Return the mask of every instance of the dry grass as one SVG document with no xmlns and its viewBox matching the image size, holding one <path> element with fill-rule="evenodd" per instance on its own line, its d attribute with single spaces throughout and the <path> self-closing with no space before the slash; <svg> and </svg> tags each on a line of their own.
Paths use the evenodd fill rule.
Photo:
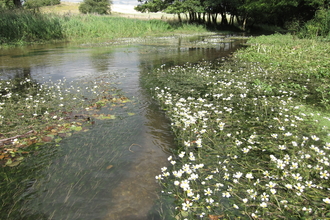
<svg viewBox="0 0 330 220">
<path fill-rule="evenodd" d="M 41 7 L 41 12 L 47 13 L 64 14 L 78 14 L 80 13 L 78 7 L 79 7 L 79 3 L 65 2 L 61 2 L 61 4 L 52 6 L 49 6 Z"/>
<path fill-rule="evenodd" d="M 172 20 L 177 19 L 176 15 L 171 14 L 161 13 L 141 13 L 134 10 L 134 6 L 128 5 L 115 5 L 115 4 L 111 6 L 112 15 L 115 16 L 130 18 L 147 20 L 151 19 Z M 47 6 L 40 8 L 41 12 L 47 13 L 64 14 L 78 14 L 80 13 L 78 8 L 80 3 L 66 2 L 61 2 L 61 4 L 52 6 Z"/>
</svg>

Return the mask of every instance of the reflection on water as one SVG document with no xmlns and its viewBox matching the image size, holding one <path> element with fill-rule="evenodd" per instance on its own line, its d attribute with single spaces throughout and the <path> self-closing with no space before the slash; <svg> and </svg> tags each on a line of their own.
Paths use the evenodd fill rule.
<svg viewBox="0 0 330 220">
<path fill-rule="evenodd" d="M 42 219 L 98 219 L 102 220 L 121 219 L 159 219 L 157 211 L 153 209 L 159 188 L 155 181 L 155 176 L 159 174 L 161 167 L 168 165 L 167 158 L 174 143 L 170 128 L 170 123 L 141 87 L 139 79 L 140 75 L 164 64 L 168 66 L 219 58 L 235 50 L 240 42 L 223 42 L 219 36 L 210 38 L 196 38 L 192 39 L 176 38 L 161 38 L 156 41 L 148 42 L 141 42 L 135 45 L 116 47 L 75 47 L 67 45 L 34 46 L 0 51 L 0 78 L 29 78 L 42 82 L 50 78 L 54 80 L 66 78 L 70 81 L 83 77 L 87 80 L 94 79 L 99 75 L 109 74 L 116 85 L 133 102 L 120 110 L 101 109 L 106 114 L 110 113 L 123 116 L 113 120 L 98 120 L 91 129 L 82 134 L 78 134 L 63 140 L 54 153 L 37 156 L 47 158 L 39 160 L 44 162 L 38 178 L 29 180 L 29 189 L 24 195 L 26 199 L 19 212 L 23 219 Z M 128 117 L 127 112 L 136 114 Z"/>
</svg>

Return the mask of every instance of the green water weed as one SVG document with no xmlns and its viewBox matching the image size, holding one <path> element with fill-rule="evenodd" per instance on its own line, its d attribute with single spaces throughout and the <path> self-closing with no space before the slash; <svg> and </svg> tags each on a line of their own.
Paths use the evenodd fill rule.
<svg viewBox="0 0 330 220">
<path fill-rule="evenodd" d="M 43 83 L 38 83 L 28 78 L 24 79 L 0 80 L 0 121 L 1 127 L 0 132 L 1 136 L 0 143 L 0 160 L 2 165 L 11 166 L 15 166 L 19 164 L 27 153 L 26 148 L 31 145 L 41 145 L 45 143 L 52 142 L 58 143 L 64 138 L 76 132 L 85 131 L 97 120 L 116 119 L 115 115 L 105 115 L 100 112 L 101 108 L 111 103 L 113 109 L 117 105 L 126 103 L 130 101 L 108 82 L 106 76 L 100 77 L 94 81 L 80 79 L 83 81 L 67 82 L 65 78 L 56 82 L 50 80 Z"/>
<path fill-rule="evenodd" d="M 307 48 L 301 46 L 300 50 L 310 51 L 311 47 L 322 49 L 320 45 L 312 40 L 308 46 L 307 41 L 297 42 L 285 35 L 281 41 L 274 36 L 254 39 L 250 42 L 261 44 L 235 54 L 232 62 L 221 64 L 203 62 L 168 68 L 162 67 L 144 76 L 144 83 L 166 111 L 172 122 L 172 128 L 177 138 L 179 149 L 176 154 L 168 158 L 171 165 L 163 168 L 156 178 L 163 187 L 163 196 L 175 199 L 175 208 L 171 215 L 178 219 L 205 219 L 213 217 L 228 218 L 277 219 L 326 218 L 330 216 L 329 180 L 330 175 L 329 164 L 330 147 L 329 136 L 329 118 L 320 111 L 317 119 L 315 113 L 305 110 L 315 108 L 315 104 L 308 101 L 310 96 L 317 100 L 322 99 L 310 90 L 316 88 L 319 82 L 313 74 L 327 64 L 317 60 L 318 66 L 311 62 L 307 65 L 303 57 L 308 55 L 310 60 L 315 53 L 300 55 L 298 57 L 303 65 L 297 65 L 297 70 L 293 72 L 292 59 L 297 59 L 297 53 L 281 54 L 292 45 L 306 44 Z M 306 66 L 311 72 L 306 76 Z M 260 56 L 266 59 L 259 60 Z M 322 46 L 326 51 L 327 46 Z"/>
</svg>

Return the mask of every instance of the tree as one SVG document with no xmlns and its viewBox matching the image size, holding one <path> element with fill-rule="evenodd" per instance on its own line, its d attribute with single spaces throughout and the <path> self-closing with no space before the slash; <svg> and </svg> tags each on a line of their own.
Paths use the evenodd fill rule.
<svg viewBox="0 0 330 220">
<path fill-rule="evenodd" d="M 112 1 L 110 0 L 84 0 L 84 2 L 80 4 L 79 9 L 80 12 L 84 14 L 90 13 L 103 14 L 110 14 L 111 12 L 111 7 Z"/>
</svg>

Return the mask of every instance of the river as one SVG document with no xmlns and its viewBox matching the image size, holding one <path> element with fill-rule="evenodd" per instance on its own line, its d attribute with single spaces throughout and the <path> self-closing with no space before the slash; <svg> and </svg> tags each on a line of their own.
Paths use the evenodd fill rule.
<svg viewBox="0 0 330 220">
<path fill-rule="evenodd" d="M 19 190 L 14 194 L 10 204 L 4 204 L 1 212 L 6 211 L 6 219 L 34 219 L 102 220 L 123 219 L 160 219 L 155 202 L 161 189 L 155 181 L 155 176 L 159 174 L 161 167 L 169 165 L 167 160 L 175 146 L 174 138 L 171 132 L 170 123 L 163 113 L 141 85 L 140 76 L 164 64 L 168 67 L 175 65 L 181 65 L 187 62 L 193 63 L 203 60 L 214 60 L 227 56 L 236 50 L 243 41 L 239 40 L 228 40 L 225 35 L 214 34 L 206 36 L 167 37 L 148 39 L 125 39 L 119 44 L 113 42 L 101 44 L 87 45 L 64 44 L 38 45 L 0 50 L 0 79 L 31 77 L 40 83 L 50 80 L 57 80 L 65 78 L 68 82 L 83 78 L 87 80 L 99 76 L 110 75 L 114 86 L 133 102 L 115 112 L 120 116 L 115 120 L 100 120 L 90 129 L 82 134 L 74 135 L 63 140 L 55 149 L 51 148 L 43 153 L 32 157 L 26 163 L 14 168 L 3 167 L 1 172 L 9 172 L 5 169 L 14 169 L 20 176 L 12 180 L 9 187 L 15 188 L 24 185 L 24 190 Z M 107 109 L 104 114 L 113 110 Z M 127 112 L 131 113 L 129 118 Z"/>
</svg>

